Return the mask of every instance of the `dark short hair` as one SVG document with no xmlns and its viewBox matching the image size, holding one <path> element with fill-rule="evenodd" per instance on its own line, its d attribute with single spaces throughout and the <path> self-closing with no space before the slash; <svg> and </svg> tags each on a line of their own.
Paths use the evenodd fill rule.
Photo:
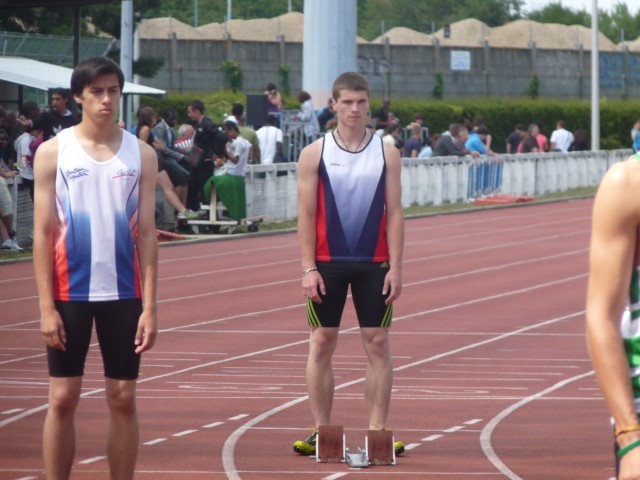
<svg viewBox="0 0 640 480">
<path fill-rule="evenodd" d="M 176 110 L 172 107 L 168 106 L 163 109 L 162 114 L 162 118 L 177 118 L 177 114 Z"/>
<path fill-rule="evenodd" d="M 338 99 L 342 90 L 365 91 L 368 97 L 370 91 L 368 82 L 364 76 L 356 72 L 346 72 L 339 75 L 334 82 L 332 88 L 332 97 L 336 100 Z"/>
<path fill-rule="evenodd" d="M 38 114 L 40 113 L 40 109 L 37 103 L 32 101 L 28 101 L 30 102 L 25 102 L 20 108 L 20 114 L 26 117 L 29 117 L 31 113 L 37 112 Z"/>
<path fill-rule="evenodd" d="M 244 111 L 244 106 L 240 103 L 235 103 L 232 107 L 231 113 L 235 116 L 238 117 L 242 116 L 242 115 Z"/>
<path fill-rule="evenodd" d="M 121 93 L 124 87 L 124 74 L 116 62 L 107 57 L 101 56 L 94 57 L 90 57 L 80 62 L 74 69 L 71 78 L 71 93 L 75 96 L 80 96 L 84 88 L 89 85 L 97 77 L 102 75 L 113 74 L 117 76 Z"/>
<path fill-rule="evenodd" d="M 268 114 L 265 121 L 266 125 L 277 126 L 278 122 L 278 118 L 273 114 Z"/>
<path fill-rule="evenodd" d="M 197 99 L 191 101 L 188 105 L 189 106 L 194 110 L 197 110 L 204 114 L 205 108 L 203 102 Z"/>
<path fill-rule="evenodd" d="M 68 99 L 70 95 L 70 91 L 67 89 L 58 87 L 50 90 L 50 96 L 52 96 L 55 94 L 59 95 L 65 99 Z"/>
<path fill-rule="evenodd" d="M 482 135 L 486 135 L 490 134 L 490 132 L 488 128 L 486 126 L 482 125 L 478 127 L 477 126 L 476 132 L 477 134 Z"/>
<path fill-rule="evenodd" d="M 223 129 L 226 131 L 230 130 L 234 130 L 239 133 L 239 129 L 236 123 L 232 121 L 228 120 L 229 121 L 225 121 L 223 125 Z"/>
<path fill-rule="evenodd" d="M 299 92 L 297 96 L 297 100 L 301 103 L 303 103 L 310 99 L 312 99 L 311 98 L 310 94 L 306 91 L 303 90 Z"/>
</svg>

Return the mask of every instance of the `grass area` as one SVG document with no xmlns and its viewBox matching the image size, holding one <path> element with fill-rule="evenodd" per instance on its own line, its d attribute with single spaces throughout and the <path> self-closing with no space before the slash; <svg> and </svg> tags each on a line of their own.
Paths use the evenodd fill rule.
<svg viewBox="0 0 640 480">
<path fill-rule="evenodd" d="M 441 214 L 458 211 L 478 210 L 493 207 L 481 206 L 465 203 L 458 203 L 454 204 L 412 206 L 404 210 L 407 217 L 433 215 Z M 522 206 L 552 201 L 566 200 L 576 198 L 590 197 L 595 194 L 597 187 L 584 187 L 574 189 L 564 192 L 546 195 L 536 198 L 535 201 L 518 204 Z M 288 220 L 280 222 L 265 222 L 260 224 L 260 232 L 269 232 L 292 229 L 296 227 L 296 220 Z M 7 260 L 13 260 L 23 258 L 30 258 L 33 252 L 29 248 L 22 252 L 13 252 L 0 250 L 0 261 Z M 246 227 L 238 227 L 234 233 L 247 233 Z"/>
</svg>

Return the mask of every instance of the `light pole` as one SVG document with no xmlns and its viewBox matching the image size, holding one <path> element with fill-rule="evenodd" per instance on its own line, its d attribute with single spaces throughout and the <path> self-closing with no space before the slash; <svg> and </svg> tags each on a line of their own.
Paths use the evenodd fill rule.
<svg viewBox="0 0 640 480">
<path fill-rule="evenodd" d="M 599 41 L 598 18 L 598 11 L 597 0 L 592 0 L 592 10 L 591 31 L 592 35 L 591 56 L 591 150 L 600 150 L 600 105 L 599 98 L 600 94 L 599 77 Z"/>
</svg>

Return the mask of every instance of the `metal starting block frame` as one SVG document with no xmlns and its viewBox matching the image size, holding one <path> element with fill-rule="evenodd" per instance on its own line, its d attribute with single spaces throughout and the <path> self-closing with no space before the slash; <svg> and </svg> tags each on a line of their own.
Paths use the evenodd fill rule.
<svg viewBox="0 0 640 480">
<path fill-rule="evenodd" d="M 316 441 L 316 462 L 321 463 L 340 463 L 345 461 L 346 455 L 346 438 L 344 433 L 344 429 L 342 425 L 320 425 L 318 428 L 318 433 Z"/>
</svg>

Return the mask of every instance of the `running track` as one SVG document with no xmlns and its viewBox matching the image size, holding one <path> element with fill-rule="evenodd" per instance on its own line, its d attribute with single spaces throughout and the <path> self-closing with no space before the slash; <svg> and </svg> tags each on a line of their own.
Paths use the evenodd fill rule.
<svg viewBox="0 0 640 480">
<path fill-rule="evenodd" d="M 581 200 L 407 220 L 403 295 L 396 305 L 391 335 L 395 377 L 389 425 L 408 448 L 395 466 L 354 470 L 343 464 L 319 464 L 291 452 L 292 441 L 306 437 L 310 423 L 304 375 L 308 335 L 300 286 L 300 267 L 296 234 L 257 235 L 223 241 L 160 248 L 159 313 L 160 336 L 154 349 L 144 355 L 138 391 L 141 437 L 136 479 L 263 479 L 556 479 L 608 479 L 613 476 L 610 434 L 606 409 L 588 361 L 583 331 L 591 200 Z M 0 265 L 0 480 L 43 479 L 40 438 L 47 400 L 46 361 L 41 343 L 32 263 Z M 352 307 L 347 308 L 335 361 L 336 383 L 334 422 L 344 424 L 349 447 L 364 446 L 363 437 L 367 421 L 363 393 L 364 359 Z M 106 417 L 100 354 L 95 344 L 90 350 L 81 403 L 77 416 L 77 448 L 72 479 L 108 479 L 104 445 Z"/>
</svg>

